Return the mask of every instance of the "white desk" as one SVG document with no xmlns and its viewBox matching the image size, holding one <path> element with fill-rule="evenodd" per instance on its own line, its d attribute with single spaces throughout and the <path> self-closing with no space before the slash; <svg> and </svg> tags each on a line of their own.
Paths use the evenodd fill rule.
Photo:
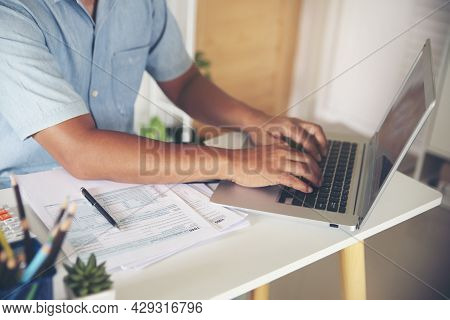
<svg viewBox="0 0 450 320">
<path fill-rule="evenodd" d="M 374 212 L 361 230 L 352 235 L 337 229 L 314 226 L 256 214 L 250 214 L 251 227 L 224 236 L 220 239 L 184 251 L 140 271 L 118 274 L 114 276 L 117 299 L 231 299 L 270 282 L 347 247 L 420 214 L 440 204 L 441 200 L 440 193 L 397 172 Z M 0 190 L 0 203 L 14 205 L 13 193 L 10 189 Z M 45 229 L 36 217 L 30 217 L 33 231 L 39 235 L 45 235 Z M 62 288 L 62 272 L 55 278 L 55 298 L 64 298 Z"/>
</svg>

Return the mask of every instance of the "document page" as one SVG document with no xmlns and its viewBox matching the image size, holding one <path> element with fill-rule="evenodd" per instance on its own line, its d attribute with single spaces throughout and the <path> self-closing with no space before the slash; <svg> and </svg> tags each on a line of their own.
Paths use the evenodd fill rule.
<svg viewBox="0 0 450 320">
<path fill-rule="evenodd" d="M 73 192 L 72 199 L 76 201 L 78 208 L 73 224 L 63 247 L 67 256 L 72 260 L 79 256 L 84 259 L 91 253 L 95 253 L 99 261 L 107 260 L 107 269 L 111 272 L 128 268 L 128 266 L 140 266 L 145 261 L 155 261 L 220 234 L 218 230 L 166 186 L 160 185 L 127 185 L 115 184 L 119 189 L 112 187 L 108 182 L 104 182 L 104 186 L 97 185 L 93 194 L 96 199 L 119 224 L 120 230 L 114 227 L 86 200 L 80 197 L 81 192 Z M 54 195 L 41 197 L 43 187 L 42 183 L 43 173 L 19 176 L 19 184 L 26 191 L 28 202 L 50 229 L 60 209 L 60 202 L 55 199 L 64 199 L 59 194 L 60 185 L 51 183 L 45 187 L 45 192 L 50 192 Z M 75 179 L 62 170 L 47 171 L 46 181 L 56 181 L 64 185 L 71 184 L 74 191 L 90 183 Z"/>
<path fill-rule="evenodd" d="M 224 207 L 218 206 L 211 203 L 210 204 L 209 197 L 197 190 L 194 185 L 180 184 L 170 186 L 170 189 L 174 192 L 196 211 L 200 213 L 204 218 L 221 231 L 233 226 L 245 219 L 246 215 L 236 213 Z M 197 184 L 197 187 L 204 186 L 203 184 Z M 205 188 L 209 189 L 205 186 Z"/>
</svg>

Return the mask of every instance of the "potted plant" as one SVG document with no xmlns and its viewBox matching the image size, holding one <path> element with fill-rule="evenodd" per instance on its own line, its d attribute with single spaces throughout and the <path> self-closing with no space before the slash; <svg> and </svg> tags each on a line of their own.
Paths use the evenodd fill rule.
<svg viewBox="0 0 450 320">
<path fill-rule="evenodd" d="M 201 72 L 206 78 L 211 79 L 211 72 L 210 70 L 211 66 L 211 62 L 208 58 L 207 60 L 205 53 L 201 51 L 197 51 L 195 54 L 195 63 L 198 68 Z"/>
<path fill-rule="evenodd" d="M 169 140 L 166 127 L 159 117 L 157 116 L 153 116 L 149 121 L 147 126 L 141 128 L 141 130 L 140 135 L 147 138 L 165 142 Z"/>
<path fill-rule="evenodd" d="M 201 143 L 202 139 L 198 136 L 194 129 L 183 127 L 183 119 L 174 120 L 175 124 L 168 125 L 159 116 L 155 115 L 149 119 L 149 121 L 140 128 L 140 136 L 159 141 L 181 143 L 183 142 L 183 133 L 186 130 L 190 130 L 191 143 Z M 196 65 L 200 71 L 206 78 L 211 79 L 211 62 L 202 51 L 196 51 L 194 60 Z"/>
<path fill-rule="evenodd" d="M 86 264 L 78 257 L 75 264 L 71 266 L 64 264 L 64 267 L 68 273 L 64 278 L 65 287 L 69 299 L 102 300 L 108 300 L 115 299 L 115 292 L 112 288 L 112 282 L 110 279 L 110 274 L 107 273 L 105 267 L 105 262 L 98 265 L 94 254 L 91 254 Z"/>
</svg>

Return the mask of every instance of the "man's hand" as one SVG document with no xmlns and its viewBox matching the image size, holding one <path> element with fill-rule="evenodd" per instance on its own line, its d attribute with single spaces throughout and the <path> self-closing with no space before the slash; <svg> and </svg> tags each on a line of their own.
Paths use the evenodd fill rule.
<svg viewBox="0 0 450 320">
<path fill-rule="evenodd" d="M 292 140 L 303 147 L 305 151 L 315 158 L 317 161 L 321 161 L 321 156 L 326 156 L 327 150 L 327 139 L 321 127 L 316 124 L 295 118 L 283 117 L 276 117 L 271 120 L 269 116 L 265 116 L 265 119 L 257 130 L 251 128 L 247 131 L 255 144 L 262 145 L 277 143 L 282 143 L 284 137 Z"/>
<path fill-rule="evenodd" d="M 272 117 L 237 100 L 228 95 L 210 81 L 201 75 L 197 68 L 193 65 L 185 74 L 176 79 L 166 82 L 160 82 L 159 84 L 164 93 L 177 105 L 194 118 L 205 123 L 221 127 L 243 130 L 249 133 L 255 143 L 260 145 L 276 143 L 282 143 L 281 138 L 289 138 L 300 145 L 317 160 L 326 155 L 327 147 L 326 138 L 321 127 L 315 124 L 294 118 L 282 117 Z"/>
<path fill-rule="evenodd" d="M 174 103 L 194 118 L 210 125 L 246 131 L 257 145 L 273 145 L 249 150 L 233 151 L 233 174 L 228 173 L 224 174 L 224 179 L 230 179 L 241 185 L 255 187 L 279 184 L 291 186 L 299 190 L 307 192 L 310 186 L 296 176 L 300 176 L 314 184 L 319 184 L 320 174 L 317 163 L 327 153 L 327 142 L 321 126 L 294 118 L 282 117 L 272 117 L 237 100 L 225 93 L 213 83 L 201 75 L 197 68 L 193 65 L 185 74 L 174 80 L 159 83 L 162 90 Z M 287 137 L 304 148 L 305 154 L 287 146 L 285 141 Z M 259 170 L 248 170 L 255 167 Z"/>
<path fill-rule="evenodd" d="M 313 184 L 318 186 L 321 182 L 321 172 L 315 160 L 307 154 L 299 152 L 282 144 L 272 144 L 249 149 L 234 150 L 231 158 L 232 166 L 231 180 L 240 185 L 250 187 L 258 187 L 281 184 L 308 193 L 312 192 L 311 185 L 299 178 L 301 177 Z"/>
</svg>

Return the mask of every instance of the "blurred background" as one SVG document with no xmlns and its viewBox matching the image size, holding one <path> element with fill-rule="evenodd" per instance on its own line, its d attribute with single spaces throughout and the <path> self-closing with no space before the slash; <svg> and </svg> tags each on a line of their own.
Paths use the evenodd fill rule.
<svg viewBox="0 0 450 320">
<path fill-rule="evenodd" d="M 273 115 L 286 114 L 318 122 L 331 131 L 347 131 L 369 136 L 374 132 L 394 97 L 416 56 L 427 38 L 431 39 L 434 71 L 438 101 L 437 109 L 402 164 L 401 171 L 440 190 L 445 195 L 442 206 L 367 240 L 366 257 L 368 299 L 442 299 L 450 296 L 450 67 L 450 1 L 438 0 L 190 0 L 181 1 L 168 0 L 168 5 L 178 21 L 188 51 L 204 73 L 228 93 L 255 107 Z M 340 297 L 338 256 L 334 255 L 271 283 L 271 299 L 336 299 Z M 148 126 L 196 128 L 201 131 L 204 125 L 197 123 L 169 102 L 148 75 L 144 75 L 139 96 L 136 102 L 135 131 L 144 135 Z M 182 130 L 182 141 L 189 141 L 194 133 L 190 130 Z"/>
</svg>

